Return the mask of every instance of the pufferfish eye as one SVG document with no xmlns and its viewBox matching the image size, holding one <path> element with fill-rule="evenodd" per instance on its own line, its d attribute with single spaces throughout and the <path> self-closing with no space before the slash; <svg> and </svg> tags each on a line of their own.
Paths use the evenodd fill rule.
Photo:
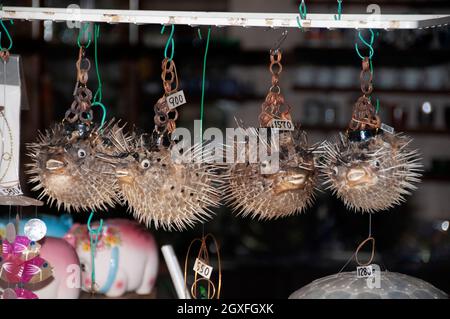
<svg viewBox="0 0 450 319">
<path fill-rule="evenodd" d="M 380 161 L 379 160 L 375 160 L 373 163 L 375 167 L 379 168 L 381 165 Z"/>
<path fill-rule="evenodd" d="M 85 150 L 83 149 L 79 149 L 77 153 L 78 157 L 81 158 L 85 158 L 87 154 Z"/>
<path fill-rule="evenodd" d="M 333 167 L 333 173 L 336 175 L 338 175 L 338 169 L 335 165 L 335 167 Z"/>
<path fill-rule="evenodd" d="M 142 160 L 140 164 L 143 169 L 146 169 L 150 167 L 150 161 L 147 159 L 143 159 L 145 160 Z"/>
</svg>

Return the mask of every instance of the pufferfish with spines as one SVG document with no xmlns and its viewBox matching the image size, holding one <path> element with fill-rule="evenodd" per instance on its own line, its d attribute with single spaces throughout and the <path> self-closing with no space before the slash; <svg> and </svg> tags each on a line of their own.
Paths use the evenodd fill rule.
<svg viewBox="0 0 450 319">
<path fill-rule="evenodd" d="M 385 133 L 380 130 L 375 136 L 359 141 L 352 141 L 344 134 L 337 143 L 323 142 L 322 147 L 323 155 L 320 166 L 325 185 L 339 198 L 343 201 L 346 207 L 356 212 L 365 212 L 372 213 L 388 209 L 400 204 L 405 201 L 405 196 L 410 195 L 412 190 L 418 188 L 413 184 L 420 182 L 422 164 L 420 162 L 420 156 L 417 150 L 412 150 L 408 148 L 412 140 L 404 135 Z"/>
<path fill-rule="evenodd" d="M 237 214 L 244 217 L 249 215 L 260 220 L 270 220 L 293 215 L 302 212 L 312 205 L 315 197 L 314 193 L 318 175 L 315 165 L 314 147 L 308 147 L 306 133 L 297 127 L 294 132 L 280 131 L 278 146 L 272 134 L 268 139 L 260 136 L 261 132 L 254 128 L 246 129 L 251 135 L 265 145 L 265 149 L 272 155 L 278 156 L 278 167 L 273 167 L 273 162 L 261 159 L 258 154 L 258 159 L 255 163 L 250 161 L 248 156 L 245 163 L 239 162 L 233 164 L 230 169 L 225 199 Z M 246 143 L 246 147 L 241 149 L 241 152 L 260 154 L 251 143 Z M 234 144 L 235 152 L 239 152 L 236 141 Z"/>
<path fill-rule="evenodd" d="M 218 174 L 218 169 L 223 169 L 223 165 L 217 164 L 202 156 L 202 146 L 196 145 L 186 150 L 181 154 L 171 146 L 169 147 L 159 144 L 156 137 L 150 134 L 140 134 L 132 133 L 128 136 L 122 129 L 113 132 L 111 140 L 122 155 L 117 156 L 115 160 L 115 174 L 122 199 L 137 220 L 145 224 L 149 227 L 153 224 L 156 229 L 161 228 L 165 230 L 176 230 L 180 231 L 193 226 L 198 222 L 205 222 L 213 213 L 211 208 L 218 207 L 222 195 L 223 181 Z"/>
<path fill-rule="evenodd" d="M 41 190 L 39 199 L 48 197 L 47 201 L 51 206 L 54 202 L 59 210 L 62 206 L 66 211 L 75 211 L 106 210 L 108 206 L 113 207 L 118 200 L 117 191 L 117 184 L 114 174 L 114 165 L 99 159 L 98 154 L 107 154 L 114 151 L 112 144 L 105 142 L 104 137 L 111 129 L 117 129 L 112 121 L 103 127 L 96 124 L 88 125 L 81 123 L 58 123 L 43 133 L 39 132 L 37 142 L 28 144 L 27 147 L 32 163 L 26 165 L 30 168 L 26 173 L 30 175 L 29 182 L 37 184 L 31 189 L 35 191 Z"/>
</svg>

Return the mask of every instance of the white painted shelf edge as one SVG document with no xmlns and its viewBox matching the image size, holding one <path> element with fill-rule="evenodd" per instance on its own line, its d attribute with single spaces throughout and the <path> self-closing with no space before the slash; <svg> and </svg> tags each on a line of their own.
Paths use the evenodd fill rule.
<svg viewBox="0 0 450 319">
<path fill-rule="evenodd" d="M 68 8 L 22 7 L 4 6 L 0 12 L 0 18 L 5 19 L 36 20 L 48 20 L 58 22 L 68 21 L 116 23 L 143 24 L 171 24 L 195 26 L 205 25 L 216 26 L 261 27 L 286 28 L 298 28 L 297 20 L 298 14 L 294 13 L 267 13 L 233 12 L 205 12 L 171 11 L 125 10 L 90 9 Z M 333 14 L 308 14 L 305 20 L 301 20 L 303 28 L 317 28 L 340 29 L 344 28 L 357 29 L 384 29 L 388 30 L 401 29 L 417 29 L 443 26 L 450 24 L 450 14 L 430 15 L 388 14 L 343 14 L 340 20 L 336 21 Z"/>
</svg>

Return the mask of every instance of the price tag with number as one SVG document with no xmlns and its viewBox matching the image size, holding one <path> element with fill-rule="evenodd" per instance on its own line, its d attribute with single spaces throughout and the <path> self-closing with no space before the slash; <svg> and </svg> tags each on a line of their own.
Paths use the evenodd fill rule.
<svg viewBox="0 0 450 319">
<path fill-rule="evenodd" d="M 282 130 L 292 131 L 294 130 L 294 126 L 291 121 L 287 120 L 273 119 L 271 122 L 271 128 Z"/>
<path fill-rule="evenodd" d="M 394 128 L 386 124 L 382 123 L 380 128 L 384 131 L 391 134 L 394 134 Z"/>
<path fill-rule="evenodd" d="M 207 264 L 200 259 L 198 258 L 196 258 L 194 265 L 193 270 L 200 275 L 205 278 L 210 279 L 212 271 L 213 271 L 213 267 Z"/>
<path fill-rule="evenodd" d="M 11 187 L 6 187 L 0 186 L 0 195 L 5 196 L 14 196 L 23 195 L 23 193 L 19 184 L 16 185 Z"/>
<path fill-rule="evenodd" d="M 374 269 L 373 269 L 372 265 L 367 265 L 369 266 L 358 266 L 357 269 L 357 278 L 367 278 L 372 277 L 374 273 Z"/>
<path fill-rule="evenodd" d="M 183 90 L 180 90 L 166 97 L 166 101 L 169 107 L 169 109 L 173 109 L 181 105 L 186 103 L 186 101 Z"/>
</svg>

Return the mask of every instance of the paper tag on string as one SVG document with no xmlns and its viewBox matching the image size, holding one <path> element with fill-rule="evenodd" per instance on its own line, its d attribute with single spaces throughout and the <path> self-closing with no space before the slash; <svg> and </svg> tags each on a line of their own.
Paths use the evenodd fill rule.
<svg viewBox="0 0 450 319">
<path fill-rule="evenodd" d="M 382 123 L 380 128 L 384 131 L 391 134 L 394 134 L 394 128 L 390 126 L 383 123 Z"/>
<path fill-rule="evenodd" d="M 271 122 L 270 127 L 275 129 L 282 130 L 292 131 L 294 130 L 294 126 L 290 120 L 286 120 L 274 119 Z"/>
<path fill-rule="evenodd" d="M 207 279 L 210 279 L 212 271 L 213 271 L 213 267 L 207 264 L 200 259 L 198 258 L 196 258 L 193 269 L 196 273 Z"/>
<path fill-rule="evenodd" d="M 374 269 L 373 269 L 372 265 L 367 265 L 369 266 L 358 266 L 356 271 L 357 277 L 358 278 L 367 278 L 372 277 L 374 273 Z"/>
<path fill-rule="evenodd" d="M 167 104 L 171 110 L 177 107 L 186 103 L 187 102 L 185 98 L 183 90 L 180 90 L 166 97 L 166 100 Z"/>
</svg>

